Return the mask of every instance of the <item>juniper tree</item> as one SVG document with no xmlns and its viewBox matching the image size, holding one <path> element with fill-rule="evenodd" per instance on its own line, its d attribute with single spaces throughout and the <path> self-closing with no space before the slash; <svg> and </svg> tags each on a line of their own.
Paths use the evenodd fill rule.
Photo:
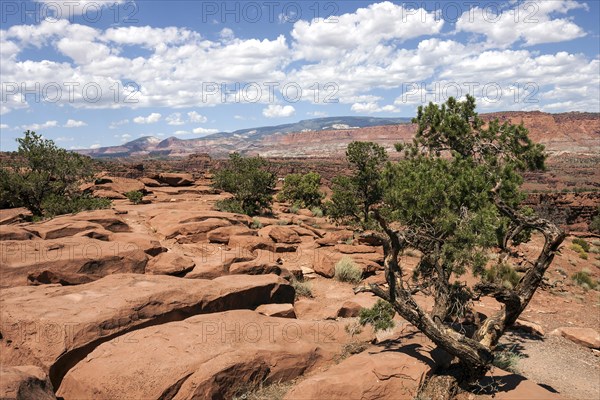
<svg viewBox="0 0 600 400">
<path fill-rule="evenodd" d="M 369 227 L 371 206 L 381 201 L 382 190 L 379 178 L 388 158 L 385 149 L 381 146 L 372 142 L 353 141 L 347 146 L 346 158 L 352 168 L 352 173 L 349 177 L 343 176 L 333 178 L 333 193 L 331 201 L 328 205 L 328 212 L 332 218 L 343 221 L 348 221 L 361 224 L 365 228 Z"/>
<path fill-rule="evenodd" d="M 387 287 L 373 284 L 355 288 L 356 292 L 369 291 L 390 303 L 396 312 L 419 329 L 439 347 L 458 358 L 461 371 L 466 373 L 460 378 L 472 381 L 480 377 L 490 368 L 496 345 L 506 329 L 512 325 L 527 306 L 565 237 L 564 232 L 552 222 L 523 211 L 520 205 L 523 197 L 519 189 L 524 171 L 544 169 L 545 156 L 543 146 L 532 142 L 525 127 L 495 120 L 485 124 L 475 111 L 475 98 L 468 96 L 464 102 L 451 98 L 443 105 L 431 104 L 419 107 L 413 122 L 418 128 L 412 144 L 395 146 L 404 155 L 399 162 L 388 162 L 380 176 L 382 199 L 371 211 L 382 232 L 372 234 L 382 240 Z M 516 241 L 529 239 L 522 233 L 531 230 L 538 231 L 544 236 L 545 242 L 536 260 L 524 272 L 514 287 L 491 280 L 485 280 L 488 249 L 495 247 L 507 250 Z M 501 310 L 474 324 L 470 330 L 456 330 L 457 318 L 469 312 L 468 304 L 481 296 L 491 296 L 503 305 Z M 399 256 L 408 249 L 417 249 L 422 256 L 411 275 L 399 261 Z M 414 300 L 417 293 L 433 297 L 433 308 L 429 313 Z M 468 270 L 481 280 L 471 287 L 459 282 L 457 278 Z"/>
</svg>

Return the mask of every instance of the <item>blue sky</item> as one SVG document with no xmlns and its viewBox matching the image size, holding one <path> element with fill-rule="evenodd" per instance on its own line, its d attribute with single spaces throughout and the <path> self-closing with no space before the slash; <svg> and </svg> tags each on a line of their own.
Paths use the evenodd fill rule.
<svg viewBox="0 0 600 400">
<path fill-rule="evenodd" d="M 388 2 L 342 1 L 132 1 L 54 0 L 19 1 L 2 0 L 0 14 L 0 42 L 1 104 L 0 146 L 3 151 L 16 149 L 15 139 L 26 129 L 35 130 L 66 148 L 85 148 L 115 145 L 143 136 L 194 138 L 220 131 L 287 123 L 320 116 L 361 115 L 388 117 L 413 116 L 417 105 L 472 93 L 478 100 L 480 112 L 511 110 L 574 111 L 600 111 L 599 2 L 562 0 L 491 2 L 485 1 L 428 1 Z"/>
</svg>

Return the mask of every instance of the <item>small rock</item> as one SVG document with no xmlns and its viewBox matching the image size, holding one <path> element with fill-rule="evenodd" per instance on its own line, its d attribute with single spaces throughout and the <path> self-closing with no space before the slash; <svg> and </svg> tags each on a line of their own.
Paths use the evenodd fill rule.
<svg viewBox="0 0 600 400">
<path fill-rule="evenodd" d="M 600 335 L 595 329 L 591 328 L 563 327 L 560 327 L 549 333 L 552 335 L 561 336 L 574 342 L 575 343 L 594 349 L 600 349 Z"/>
<path fill-rule="evenodd" d="M 294 310 L 294 306 L 288 303 L 286 304 L 265 304 L 260 306 L 255 310 L 259 313 L 268 316 L 286 318 L 296 318 Z"/>
</svg>

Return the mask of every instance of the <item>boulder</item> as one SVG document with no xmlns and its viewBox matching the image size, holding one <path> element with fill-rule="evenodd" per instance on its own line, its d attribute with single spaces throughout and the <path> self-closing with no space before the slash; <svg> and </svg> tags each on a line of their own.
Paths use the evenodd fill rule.
<svg viewBox="0 0 600 400">
<path fill-rule="evenodd" d="M 293 229 L 289 227 L 285 226 L 280 226 L 270 226 L 266 228 L 263 228 L 267 233 L 270 238 L 277 243 L 292 244 L 299 243 L 302 241 L 299 236 L 297 232 Z"/>
<path fill-rule="evenodd" d="M 145 269 L 145 274 L 182 276 L 192 270 L 195 266 L 194 261 L 188 257 L 170 252 L 164 252 L 149 260 Z"/>
<path fill-rule="evenodd" d="M 10 399 L 21 400 L 57 400 L 53 392 L 53 387 L 47 375 L 41 368 L 34 366 L 19 366 L 9 367 L 2 365 L 0 368 L 0 398 L 8 400 Z"/>
<path fill-rule="evenodd" d="M 435 364 L 427 355 L 419 353 L 411 346 L 408 350 L 388 351 L 384 348 L 352 355 L 340 363 L 323 372 L 318 373 L 307 378 L 294 387 L 286 395 L 284 399 L 288 400 L 355 399 L 375 400 L 386 399 L 395 400 L 414 399 L 421 384 Z"/>
<path fill-rule="evenodd" d="M 0 294 L 1 325 L 2 339 L 0 343 L 0 363 L 5 366 L 36 365 L 48 371 L 53 387 L 59 387 L 61 379 L 68 370 L 101 343 L 137 328 L 186 318 L 193 315 L 242 308 L 253 309 L 262 304 L 294 302 L 294 290 L 286 281 L 274 275 L 246 276 L 231 276 L 210 281 L 204 280 L 191 280 L 159 275 L 122 274 L 112 275 L 85 285 L 65 286 L 20 287 L 3 290 Z M 113 341 L 128 345 L 139 339 L 136 332 L 131 332 L 130 336 Z M 121 395 L 132 399 L 132 394 L 124 390 Z M 171 336 L 175 341 L 179 342 L 178 336 Z M 97 381 L 101 386 L 108 382 Z M 214 316 L 207 318 L 214 321 Z M 163 348 L 168 351 L 168 345 Z"/>
<path fill-rule="evenodd" d="M 183 173 L 162 173 L 158 175 L 157 180 L 170 186 L 176 186 L 174 187 L 183 186 L 190 186 L 195 182 L 191 174 Z"/>
<path fill-rule="evenodd" d="M 343 325 L 333 321 L 319 323 L 263 316 L 254 311 L 235 310 L 227 312 L 195 316 L 184 320 L 146 328 L 136 331 L 133 341 L 110 341 L 102 344 L 87 356 L 86 361 L 78 364 L 67 373 L 57 393 L 66 399 L 152 399 L 165 398 L 188 399 L 230 399 L 249 386 L 263 383 L 285 382 L 321 367 L 340 351 L 341 343 L 349 340 L 349 336 L 344 330 Z"/>
<path fill-rule="evenodd" d="M 136 179 L 121 177 L 113 177 L 105 176 L 96 180 L 95 185 L 89 189 L 98 197 L 105 197 L 99 195 L 99 192 L 113 192 L 122 195 L 131 191 L 145 191 L 145 187 L 143 183 Z"/>
<path fill-rule="evenodd" d="M 280 266 L 276 263 L 256 261 L 255 259 L 250 261 L 233 263 L 229 266 L 228 274 L 245 274 L 250 275 L 269 274 L 273 274 L 280 275 L 282 271 Z"/>
<path fill-rule="evenodd" d="M 140 182 L 144 184 L 147 187 L 160 187 L 161 185 L 161 183 L 154 179 L 146 177 L 142 177 L 144 178 L 140 178 Z"/>
<path fill-rule="evenodd" d="M 296 318 L 293 304 L 267 304 L 257 307 L 256 310 L 257 312 L 263 315 L 275 317 L 286 318 Z"/>
<path fill-rule="evenodd" d="M 92 282 L 96 278 L 83 274 L 73 273 L 58 271 L 41 270 L 30 273 L 27 277 L 27 281 L 29 285 L 58 284 L 64 286 L 73 285 L 77 285 Z"/>
<path fill-rule="evenodd" d="M 567 327 L 560 327 L 551 332 L 551 335 L 562 336 L 567 339 L 575 343 L 594 349 L 600 349 L 600 334 L 595 329 L 591 328 Z"/>
<path fill-rule="evenodd" d="M 311 299 L 301 298 L 294 303 L 295 314 L 299 319 L 308 320 L 336 320 L 339 306 L 334 304 L 325 306 L 319 301 Z"/>
<path fill-rule="evenodd" d="M 169 239 L 176 238 L 178 243 L 192 243 L 207 240 L 207 233 L 221 227 L 229 226 L 230 222 L 223 219 L 211 218 L 206 220 L 198 222 L 190 222 L 170 227 L 162 232 L 168 240 Z"/>
<path fill-rule="evenodd" d="M 72 277 L 76 275 L 83 275 L 93 279 L 97 279 L 106 275 L 116 273 L 143 273 L 148 259 L 147 254 L 133 246 L 117 242 L 109 242 L 81 237 L 66 238 L 38 241 L 6 241 L 1 243 L 2 249 L 2 263 L 0 263 L 0 272 L 2 276 L 0 287 L 7 287 L 27 285 L 27 278 L 30 274 L 34 275 L 42 271 L 50 271 L 58 275 L 68 275 Z"/>
<path fill-rule="evenodd" d="M 539 324 L 521 319 L 517 319 L 511 328 L 523 331 L 530 334 L 541 336 L 543 337 L 545 334 L 544 330 Z"/>
<path fill-rule="evenodd" d="M 225 226 L 217 228 L 207 233 L 207 238 L 210 243 L 215 243 L 228 244 L 231 236 L 249 236 L 256 235 L 256 232 L 244 225 L 235 225 L 231 226 Z"/>
<path fill-rule="evenodd" d="M 338 317 L 346 318 L 357 317 L 359 316 L 360 312 L 363 308 L 372 308 L 377 301 L 377 297 L 368 293 L 359 293 L 353 298 L 344 302 L 339 309 L 337 313 Z"/>
<path fill-rule="evenodd" d="M 93 196 L 95 197 L 102 198 L 106 198 L 112 200 L 123 200 L 128 198 L 123 194 L 113 190 L 101 189 L 96 189 L 98 190 L 93 190 Z"/>
<path fill-rule="evenodd" d="M 15 240 L 25 240 L 38 239 L 39 237 L 30 231 L 18 226 L 14 225 L 2 225 L 2 228 L 0 230 L 0 241 Z"/>
<path fill-rule="evenodd" d="M 153 257 L 168 250 L 157 240 L 152 238 L 147 234 L 128 232 L 123 233 L 116 233 L 111 236 L 111 242 L 119 242 L 121 247 L 125 248 L 138 249 Z"/>
<path fill-rule="evenodd" d="M 55 239 L 74 236 L 76 234 L 96 229 L 105 230 L 100 224 L 79 220 L 71 221 L 65 217 L 57 218 L 28 226 L 25 229 L 44 239 Z"/>
<path fill-rule="evenodd" d="M 353 238 L 354 233 L 349 230 L 342 230 L 344 231 L 331 232 L 327 233 L 321 238 L 316 240 L 316 243 L 321 246 L 334 246 L 341 242 L 343 242 Z"/>
<path fill-rule="evenodd" d="M 357 245 L 337 244 L 334 248 L 341 253 L 346 254 L 355 254 L 370 253 L 374 253 L 378 251 L 378 249 L 374 247 L 366 245 Z"/>
</svg>

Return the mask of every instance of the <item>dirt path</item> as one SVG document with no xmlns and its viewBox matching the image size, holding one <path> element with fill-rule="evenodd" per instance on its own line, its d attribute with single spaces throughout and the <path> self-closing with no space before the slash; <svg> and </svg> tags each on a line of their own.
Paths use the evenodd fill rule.
<svg viewBox="0 0 600 400">
<path fill-rule="evenodd" d="M 519 372 L 529 379 L 551 390 L 553 389 L 566 398 L 575 400 L 600 399 L 600 353 L 573 343 L 561 337 L 547 335 L 542 339 L 538 339 L 516 332 L 506 334 L 502 341 L 503 345 L 514 346 L 514 350 L 523 356 L 518 365 Z"/>
</svg>

